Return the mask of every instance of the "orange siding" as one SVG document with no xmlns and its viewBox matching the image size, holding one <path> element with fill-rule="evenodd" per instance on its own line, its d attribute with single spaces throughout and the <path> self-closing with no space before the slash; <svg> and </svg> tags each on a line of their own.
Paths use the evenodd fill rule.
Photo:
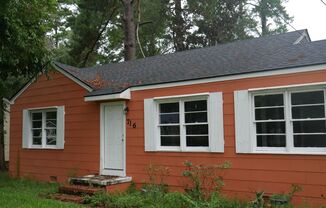
<svg viewBox="0 0 326 208">
<path fill-rule="evenodd" d="M 136 123 L 138 127 L 134 128 L 127 126 L 127 145 L 126 149 L 127 163 L 127 175 L 132 176 L 134 181 L 139 184 L 148 178 L 145 170 L 149 163 L 166 166 L 171 169 L 167 182 L 176 189 L 181 189 L 185 182 L 181 175 L 184 161 L 189 160 L 196 164 L 212 164 L 221 163 L 227 160 L 232 162 L 232 168 L 224 173 L 225 182 L 224 193 L 241 198 L 253 197 L 255 191 L 263 190 L 267 193 L 273 193 L 288 192 L 291 184 L 298 184 L 305 190 L 297 195 L 301 198 L 295 198 L 296 201 L 306 199 L 309 203 L 326 204 L 326 156 L 298 155 L 246 154 L 235 154 L 235 137 L 233 91 L 243 89 L 265 87 L 326 81 L 326 70 L 312 72 L 245 79 L 167 88 L 137 91 L 132 91 L 132 100 L 127 102 L 129 110 L 126 118 Z M 51 74 L 52 79 L 48 80 L 43 76 L 35 83 L 30 86 L 16 101 L 11 110 L 11 115 L 10 172 L 14 177 L 18 172 L 22 176 L 35 177 L 42 180 L 49 180 L 49 176 L 57 176 L 59 181 L 64 181 L 68 176 L 77 172 L 78 175 L 98 173 L 99 163 L 100 121 L 99 117 L 100 105 L 94 102 L 84 102 L 83 96 L 88 92 L 59 73 Z M 144 99 L 153 97 L 210 92 L 223 91 L 225 153 L 188 153 L 166 152 L 144 153 Z M 27 108 L 48 106 L 65 105 L 65 150 L 25 150 L 21 149 L 22 109 Z"/>
<path fill-rule="evenodd" d="M 50 176 L 56 176 L 60 182 L 65 181 L 69 175 L 81 175 L 99 172 L 99 133 L 100 135 L 99 103 L 84 102 L 84 96 L 87 92 L 86 90 L 60 73 L 51 73 L 49 79 L 42 75 L 36 82 L 29 86 L 27 90 L 18 97 L 11 109 L 11 117 L 13 121 L 11 125 L 10 161 L 9 170 L 12 177 L 17 175 L 34 178 L 42 180 L 50 180 Z M 22 149 L 22 110 L 25 108 L 32 108 L 52 106 L 60 106 L 65 105 L 65 145 L 63 150 Z"/>
<path fill-rule="evenodd" d="M 132 91 L 132 100 L 126 103 L 130 110 L 127 115 L 127 118 L 137 123 L 137 128 L 127 127 L 127 175 L 132 176 L 136 183 L 141 183 L 148 177 L 145 170 L 149 163 L 166 166 L 171 169 L 170 175 L 167 179 L 170 185 L 181 188 L 185 184 L 181 174 L 184 169 L 183 162 L 189 160 L 196 164 L 212 164 L 221 163 L 226 160 L 232 162 L 232 168 L 226 171 L 224 176 L 225 182 L 224 192 L 231 196 L 244 197 L 253 197 L 255 191 L 264 190 L 267 194 L 276 193 L 288 192 L 292 184 L 297 184 L 303 187 L 304 191 L 298 194 L 299 198 L 295 198 L 296 203 L 304 199 L 311 203 L 320 204 L 326 204 L 326 156 L 298 155 L 251 154 L 235 154 L 234 103 L 233 91 L 244 89 L 276 86 L 317 82 L 326 82 L 326 70 L 320 71 L 274 76 L 236 80 L 176 87 L 137 91 Z M 163 96 L 189 94 L 222 91 L 224 103 L 223 109 L 224 113 L 224 128 L 225 150 L 224 154 L 218 153 L 188 153 L 166 152 L 144 153 L 143 100 L 147 98 Z"/>
</svg>

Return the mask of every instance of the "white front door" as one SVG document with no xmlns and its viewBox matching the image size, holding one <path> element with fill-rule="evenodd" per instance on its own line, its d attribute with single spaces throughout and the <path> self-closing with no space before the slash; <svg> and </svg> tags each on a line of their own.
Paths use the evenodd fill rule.
<svg viewBox="0 0 326 208">
<path fill-rule="evenodd" d="M 125 120 L 124 109 L 125 107 L 124 102 L 115 102 L 113 103 L 102 104 L 101 109 L 102 114 L 101 127 L 101 174 L 104 175 L 108 175 L 125 176 Z"/>
</svg>

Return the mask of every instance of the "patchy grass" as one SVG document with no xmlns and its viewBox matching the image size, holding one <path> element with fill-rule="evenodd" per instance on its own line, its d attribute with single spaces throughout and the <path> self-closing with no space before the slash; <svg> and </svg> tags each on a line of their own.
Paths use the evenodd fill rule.
<svg viewBox="0 0 326 208">
<path fill-rule="evenodd" d="M 47 194 L 55 192 L 57 189 L 57 184 L 42 183 L 34 181 L 29 180 L 17 179 L 12 179 L 8 177 L 7 173 L 0 172 L 0 207 L 3 208 L 40 208 L 54 207 L 57 208 L 79 208 L 83 206 L 70 203 L 65 203 L 45 198 L 40 196 L 46 196 Z"/>
<path fill-rule="evenodd" d="M 124 193 L 118 193 L 110 194 L 102 192 L 96 194 L 90 197 L 86 197 L 86 202 L 92 207 L 117 208 L 251 208 L 250 204 L 246 202 L 235 200 L 228 199 L 215 194 L 211 195 L 209 199 L 204 200 L 194 199 L 189 195 L 185 193 L 175 192 L 165 192 L 152 186 L 145 191 L 140 191 L 136 190 L 132 191 L 128 191 Z"/>
</svg>

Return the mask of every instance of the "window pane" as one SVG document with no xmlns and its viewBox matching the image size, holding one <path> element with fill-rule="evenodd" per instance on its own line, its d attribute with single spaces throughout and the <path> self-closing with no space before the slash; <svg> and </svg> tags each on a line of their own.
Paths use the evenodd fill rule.
<svg viewBox="0 0 326 208">
<path fill-rule="evenodd" d="M 258 135 L 257 138 L 257 146 L 260 147 L 285 147 L 286 145 L 285 135 Z"/>
<path fill-rule="evenodd" d="M 187 125 L 186 128 L 186 134 L 189 135 L 205 134 L 208 134 L 208 125 Z"/>
<path fill-rule="evenodd" d="M 32 113 L 32 120 L 42 120 L 42 113 L 41 112 L 39 113 Z"/>
<path fill-rule="evenodd" d="M 46 127 L 50 127 L 55 128 L 56 126 L 56 120 L 47 120 L 46 123 Z"/>
<path fill-rule="evenodd" d="M 185 123 L 194 123 L 203 122 L 207 122 L 207 112 L 202 112 L 204 113 L 185 113 Z"/>
<path fill-rule="evenodd" d="M 326 147 L 326 135 L 295 135 L 294 138 L 294 146 L 297 147 Z"/>
<path fill-rule="evenodd" d="M 313 118 L 324 118 L 325 116 L 325 108 L 322 104 L 322 106 L 308 106 L 296 107 L 292 107 L 292 118 L 295 119 Z"/>
<path fill-rule="evenodd" d="M 166 124 L 175 123 L 179 123 L 179 114 L 162 114 L 164 115 L 160 115 L 160 124 Z"/>
<path fill-rule="evenodd" d="M 56 137 L 56 129 L 46 129 L 46 136 L 49 137 Z"/>
<path fill-rule="evenodd" d="M 180 137 L 178 136 L 161 136 L 161 146 L 180 146 Z"/>
<path fill-rule="evenodd" d="M 256 123 L 256 130 L 257 134 L 261 134 L 276 133 L 285 133 L 285 122 L 264 122 L 260 123 Z"/>
<path fill-rule="evenodd" d="M 56 145 L 56 137 L 47 137 L 47 145 Z"/>
<path fill-rule="evenodd" d="M 199 100 L 201 101 L 197 101 L 185 102 L 185 110 L 186 112 L 193 111 L 207 111 L 207 101 L 205 100 Z"/>
<path fill-rule="evenodd" d="M 284 108 L 267 108 L 265 109 L 256 109 L 255 112 L 255 116 L 256 120 L 261 120 L 278 119 L 284 119 Z"/>
<path fill-rule="evenodd" d="M 46 112 L 46 119 L 52 119 L 56 120 L 57 116 L 57 112 L 55 111 L 53 112 Z"/>
<path fill-rule="evenodd" d="M 178 126 L 162 126 L 160 127 L 161 133 L 161 135 L 179 135 L 180 133 L 180 127 Z"/>
<path fill-rule="evenodd" d="M 32 124 L 32 128 L 42 128 L 42 121 L 33 121 Z"/>
<path fill-rule="evenodd" d="M 165 104 L 160 104 L 160 113 L 166 113 L 179 112 L 179 103 L 163 103 Z"/>
<path fill-rule="evenodd" d="M 324 120 L 320 121 L 294 121 L 293 124 L 293 132 L 296 133 L 326 133 L 326 121 Z"/>
<path fill-rule="evenodd" d="M 283 106 L 283 94 L 274 94 L 272 95 L 262 95 L 256 96 L 254 97 L 255 107 L 259 107 L 274 106 Z"/>
<path fill-rule="evenodd" d="M 40 129 L 36 129 L 38 130 L 32 130 L 32 133 L 33 137 L 42 137 L 42 130 Z"/>
<path fill-rule="evenodd" d="M 33 139 L 32 144 L 35 145 L 41 145 L 42 143 L 42 138 L 40 137 L 33 137 Z"/>
<path fill-rule="evenodd" d="M 187 136 L 186 138 L 186 142 L 187 146 L 194 147 L 208 147 L 209 145 L 208 136 Z"/>
<path fill-rule="evenodd" d="M 324 103 L 324 92 L 322 91 L 314 91 L 312 92 L 308 92 L 292 93 L 291 95 L 291 99 L 292 105 L 310 104 L 323 103 Z"/>
</svg>

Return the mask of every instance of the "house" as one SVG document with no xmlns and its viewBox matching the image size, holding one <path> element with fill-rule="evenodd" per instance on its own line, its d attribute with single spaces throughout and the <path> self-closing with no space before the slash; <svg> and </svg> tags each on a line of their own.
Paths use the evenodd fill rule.
<svg viewBox="0 0 326 208">
<path fill-rule="evenodd" d="M 326 204 L 326 127 L 325 123 L 326 71 L 326 40 L 311 42 L 307 30 L 301 30 L 288 33 L 253 39 L 136 60 L 87 68 L 77 68 L 53 61 L 53 70 L 47 76 L 41 75 L 25 85 L 16 95 L 11 98 L 10 153 L 9 173 L 13 176 L 26 176 L 46 181 L 55 180 L 63 183 L 68 177 L 95 174 L 131 177 L 138 184 L 147 178 L 146 167 L 150 164 L 162 165 L 170 168 L 170 174 L 166 182 L 172 187 L 181 188 L 181 172 L 184 168 L 183 161 L 191 161 L 195 164 L 218 164 L 229 160 L 233 167 L 224 175 L 225 186 L 222 191 L 228 195 L 244 198 L 253 197 L 255 191 L 262 190 L 269 194 L 287 192 L 292 184 L 299 184 L 303 189 L 296 200 L 303 199 L 312 204 Z"/>
</svg>

